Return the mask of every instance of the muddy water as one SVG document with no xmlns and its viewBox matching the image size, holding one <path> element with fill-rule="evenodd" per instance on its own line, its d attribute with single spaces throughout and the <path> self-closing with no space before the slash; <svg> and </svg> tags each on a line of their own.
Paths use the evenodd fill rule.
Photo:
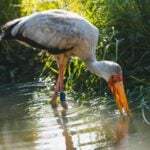
<svg viewBox="0 0 150 150">
<path fill-rule="evenodd" d="M 80 105 L 74 101 L 73 95 L 68 97 L 69 109 L 66 113 L 62 109 L 60 105 L 57 110 L 52 109 L 48 102 L 50 99 L 50 93 L 45 86 L 41 83 L 28 83 L 24 84 L 10 85 L 1 86 L 0 89 L 0 150 L 150 150 L 150 126 L 146 123 L 144 121 L 142 117 L 140 108 L 135 109 L 133 108 L 132 113 L 132 117 L 120 116 L 116 108 L 114 101 L 106 102 L 106 99 L 93 98 L 93 99 L 89 107 Z M 148 111 L 146 115 L 150 115 Z M 135 107 L 136 103 L 135 105 L 131 107 Z"/>
</svg>

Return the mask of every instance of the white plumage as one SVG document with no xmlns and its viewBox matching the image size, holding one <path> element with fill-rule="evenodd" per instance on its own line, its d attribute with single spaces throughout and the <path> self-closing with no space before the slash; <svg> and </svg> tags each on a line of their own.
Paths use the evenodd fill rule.
<svg viewBox="0 0 150 150">
<path fill-rule="evenodd" d="M 36 13 L 26 17 L 21 18 L 20 22 L 12 29 L 11 34 L 14 38 L 18 33 L 21 33 L 24 37 L 32 40 L 33 41 L 50 49 L 53 48 L 66 49 L 70 49 L 70 48 L 74 49 L 72 53 L 72 55 L 78 56 L 82 59 L 86 59 L 88 58 L 84 58 L 82 54 L 79 54 L 83 51 L 89 49 L 89 51 L 93 50 L 92 54 L 93 53 L 94 53 L 98 38 L 98 29 L 82 17 L 74 13 L 62 10 L 53 10 L 51 11 L 47 11 Z M 89 54 L 90 59 L 91 58 L 91 54 Z"/>
<path fill-rule="evenodd" d="M 52 105 L 55 106 L 56 104 L 56 100 L 58 92 L 63 92 L 63 78 L 64 70 L 66 66 L 69 56 L 76 56 L 80 58 L 86 64 L 90 71 L 103 78 L 108 82 L 111 89 L 117 100 L 117 104 L 119 108 L 120 112 L 122 112 L 123 107 L 127 113 L 129 111 L 128 104 L 125 95 L 123 87 L 122 76 L 122 72 L 121 68 L 117 63 L 109 61 L 96 61 L 96 57 L 95 52 L 98 39 L 99 33 L 98 29 L 84 18 L 72 12 L 67 11 L 63 10 L 49 10 L 46 11 L 35 13 L 28 16 L 24 17 L 11 21 L 7 23 L 3 26 L 2 31 L 1 40 L 9 40 L 14 39 L 19 41 L 24 42 L 34 47 L 41 48 L 47 50 L 51 54 L 53 54 L 59 66 L 59 73 L 53 98 L 52 99 Z M 67 109 L 67 104 L 64 97 L 62 95 L 62 106 Z"/>
</svg>

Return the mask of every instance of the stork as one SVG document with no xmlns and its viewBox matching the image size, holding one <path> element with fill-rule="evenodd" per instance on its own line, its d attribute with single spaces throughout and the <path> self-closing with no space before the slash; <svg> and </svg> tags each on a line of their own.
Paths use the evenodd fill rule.
<svg viewBox="0 0 150 150">
<path fill-rule="evenodd" d="M 121 113 L 125 111 L 128 115 L 130 111 L 129 109 L 127 100 L 124 89 L 123 80 L 122 70 L 119 64 L 111 61 L 97 61 L 95 52 L 99 34 L 99 32 L 97 28 L 84 18 L 75 13 L 58 9 L 53 10 L 49 10 L 41 12 L 34 13 L 28 16 L 22 17 L 11 21 L 5 24 L 1 29 L 1 33 L 0 40 L 16 40 L 24 43 L 30 46 L 41 49 L 48 50 L 49 54 L 53 55 L 57 63 L 59 68 L 59 72 L 53 97 L 52 98 L 51 103 L 53 107 L 57 106 L 56 99 L 59 92 L 64 93 L 64 86 L 63 81 L 64 73 L 69 57 L 75 56 L 80 58 L 86 65 L 89 70 L 96 75 L 105 79 L 109 86 L 116 100 L 118 108 Z M 69 107 L 64 96 L 61 96 L 62 101 L 61 102 L 62 106 L 66 109 Z"/>
</svg>

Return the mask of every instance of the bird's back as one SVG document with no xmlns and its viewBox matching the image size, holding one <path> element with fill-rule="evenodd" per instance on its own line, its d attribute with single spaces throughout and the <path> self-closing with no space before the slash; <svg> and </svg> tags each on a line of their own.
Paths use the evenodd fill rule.
<svg viewBox="0 0 150 150">
<path fill-rule="evenodd" d="M 52 49 L 53 50 L 57 52 L 61 53 L 61 50 L 69 50 L 77 47 L 83 49 L 83 47 L 87 49 L 91 49 L 96 46 L 97 41 L 98 37 L 98 29 L 82 17 L 74 13 L 62 10 L 48 10 L 50 11 L 46 11 L 35 13 L 34 14 L 15 20 L 17 21 L 12 21 L 6 24 L 3 29 L 3 35 L 2 39 L 7 39 L 8 31 L 9 33 L 9 40 L 10 38 L 10 34 L 13 40 L 14 39 L 22 41 L 34 47 L 36 47 L 49 50 L 50 54 Z M 7 35 L 4 34 L 7 32 Z"/>
</svg>

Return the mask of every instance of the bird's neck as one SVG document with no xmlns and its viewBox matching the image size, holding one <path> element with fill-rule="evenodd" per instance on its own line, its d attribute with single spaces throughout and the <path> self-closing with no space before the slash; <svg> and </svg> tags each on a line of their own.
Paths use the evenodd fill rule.
<svg viewBox="0 0 150 150">
<path fill-rule="evenodd" d="M 90 71 L 98 76 L 102 77 L 104 79 L 108 82 L 112 73 L 115 72 L 118 74 L 122 74 L 121 68 L 117 63 L 110 61 L 105 61 L 107 60 L 102 61 L 90 60 L 89 62 L 89 60 L 85 62 L 87 66 Z"/>
<path fill-rule="evenodd" d="M 103 74 L 104 70 L 103 72 L 104 66 L 104 65 L 103 61 L 100 61 L 93 60 L 85 62 L 88 68 L 92 73 L 97 75 L 98 76 L 103 77 Z"/>
</svg>

